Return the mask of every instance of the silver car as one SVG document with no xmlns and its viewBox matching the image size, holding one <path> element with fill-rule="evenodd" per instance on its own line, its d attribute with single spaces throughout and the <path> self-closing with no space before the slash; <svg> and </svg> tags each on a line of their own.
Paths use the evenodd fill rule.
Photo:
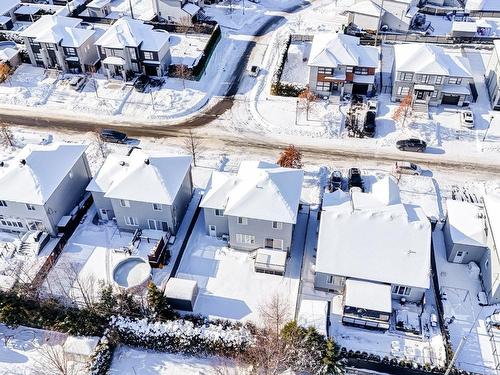
<svg viewBox="0 0 500 375">
<path fill-rule="evenodd" d="M 395 163 L 394 169 L 394 173 L 401 174 L 417 175 L 421 175 L 423 173 L 422 172 L 421 168 L 417 165 L 413 163 L 404 161 L 399 161 Z"/>
</svg>

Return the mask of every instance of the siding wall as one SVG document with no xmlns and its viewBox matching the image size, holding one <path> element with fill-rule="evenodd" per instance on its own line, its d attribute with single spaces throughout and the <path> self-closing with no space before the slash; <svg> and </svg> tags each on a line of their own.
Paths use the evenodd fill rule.
<svg viewBox="0 0 500 375">
<path fill-rule="evenodd" d="M 205 223 L 206 234 L 209 234 L 209 225 L 216 225 L 216 237 L 221 237 L 222 235 L 229 234 L 228 216 L 215 216 L 215 210 L 211 208 L 203 208 Z"/>
</svg>

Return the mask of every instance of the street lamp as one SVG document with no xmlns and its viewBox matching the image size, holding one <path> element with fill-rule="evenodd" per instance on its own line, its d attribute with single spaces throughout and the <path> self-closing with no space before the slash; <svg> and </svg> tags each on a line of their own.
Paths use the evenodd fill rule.
<svg viewBox="0 0 500 375">
<path fill-rule="evenodd" d="M 493 114 L 492 116 L 491 114 L 487 129 L 486 130 L 483 137 L 482 142 L 484 142 L 486 138 L 491 125 L 492 121 L 494 118 Z"/>
</svg>

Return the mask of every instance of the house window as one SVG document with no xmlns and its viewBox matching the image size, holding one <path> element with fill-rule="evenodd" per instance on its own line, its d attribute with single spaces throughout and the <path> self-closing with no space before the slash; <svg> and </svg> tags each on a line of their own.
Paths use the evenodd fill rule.
<svg viewBox="0 0 500 375">
<path fill-rule="evenodd" d="M 7 207 L 7 204 L 5 200 L 0 200 L 0 207 Z"/>
<path fill-rule="evenodd" d="M 321 74 L 329 75 L 333 75 L 333 68 L 331 68 L 319 67 L 318 69 L 318 73 Z"/>
<path fill-rule="evenodd" d="M 327 283 L 329 284 L 333 284 L 334 282 L 334 276 L 332 275 L 328 275 L 327 279 Z"/>
<path fill-rule="evenodd" d="M 27 228 L 30 230 L 43 230 L 44 227 L 42 222 L 41 221 L 33 220 L 27 220 L 26 222 L 27 224 Z"/>
<path fill-rule="evenodd" d="M 248 222 L 247 218 L 243 217 L 238 217 L 237 219 L 237 223 L 241 225 L 247 225 L 248 223 Z"/>
<path fill-rule="evenodd" d="M 462 79 L 461 78 L 453 77 L 449 77 L 448 82 L 450 84 L 457 84 L 457 85 L 461 84 Z"/>
<path fill-rule="evenodd" d="M 136 63 L 134 62 L 130 65 L 132 66 L 132 70 L 135 72 L 139 72 L 139 65 Z"/>
<path fill-rule="evenodd" d="M 433 91 L 433 92 L 431 96 L 433 98 L 437 98 L 438 94 L 438 91 Z"/>
<path fill-rule="evenodd" d="M 255 236 L 251 235 L 243 234 L 236 234 L 236 241 L 237 243 L 248 244 L 255 244 Z"/>
<path fill-rule="evenodd" d="M 410 91 L 409 87 L 398 87 L 397 91 L 397 95 L 401 96 L 405 96 L 409 94 L 409 89 Z"/>
<path fill-rule="evenodd" d="M 331 82 L 326 82 L 318 81 L 316 85 L 316 90 L 319 91 L 327 91 L 327 92 L 331 91 Z"/>
<path fill-rule="evenodd" d="M 420 78 L 420 82 L 423 83 L 427 83 L 428 81 L 429 76 L 425 74 L 422 74 Z"/>
<path fill-rule="evenodd" d="M 137 60 L 137 56 L 136 51 L 134 48 L 128 48 L 128 50 L 130 54 L 131 59 L 133 60 Z"/>
<path fill-rule="evenodd" d="M 273 221 L 272 224 L 272 228 L 275 229 L 282 229 L 282 222 Z"/>
<path fill-rule="evenodd" d="M 214 215 L 217 216 L 223 216 L 224 214 L 222 209 L 214 209 Z"/>
<path fill-rule="evenodd" d="M 267 248 L 274 249 L 278 249 L 282 250 L 283 248 L 283 240 L 279 239 L 266 238 L 264 243 L 264 247 Z"/>
<path fill-rule="evenodd" d="M 152 52 L 148 52 L 144 51 L 143 53 L 144 55 L 144 59 L 147 60 L 154 60 L 154 57 Z"/>
<path fill-rule="evenodd" d="M 347 66 L 346 68 L 346 72 L 348 73 L 352 73 L 353 71 L 353 67 L 351 66 Z"/>
<path fill-rule="evenodd" d="M 66 56 L 77 56 L 77 53 L 75 48 L 70 47 L 66 47 L 64 48 Z"/>
<path fill-rule="evenodd" d="M 412 81 L 413 79 L 413 73 L 402 72 L 400 75 L 400 80 L 405 81 Z"/>
<path fill-rule="evenodd" d="M 443 77 L 441 76 L 437 76 L 436 78 L 436 82 L 434 83 L 438 84 L 442 84 Z"/>
<path fill-rule="evenodd" d="M 368 68 L 364 67 L 357 67 L 354 69 L 354 73 L 360 75 L 368 75 Z"/>
<path fill-rule="evenodd" d="M 126 217 L 128 216 L 124 217 L 125 221 L 126 224 L 130 226 L 138 226 L 138 223 L 137 218 L 133 217 Z"/>
<path fill-rule="evenodd" d="M 35 210 L 35 206 L 31 204 L 26 204 L 26 208 L 31 211 L 34 211 Z"/>
<path fill-rule="evenodd" d="M 392 288 L 392 293 L 404 296 L 409 296 L 411 293 L 411 288 L 409 287 L 401 286 L 397 285 L 393 285 Z"/>
<path fill-rule="evenodd" d="M 162 211 L 162 204 L 154 203 L 151 205 L 153 206 L 153 210 L 156 211 Z"/>
<path fill-rule="evenodd" d="M 148 221 L 148 225 L 149 229 L 153 230 L 168 231 L 168 226 L 167 222 L 162 221 L 158 220 L 150 219 Z"/>
<path fill-rule="evenodd" d="M 125 200 L 121 199 L 120 202 L 120 206 L 123 207 L 130 207 L 130 202 L 127 200 Z"/>
</svg>

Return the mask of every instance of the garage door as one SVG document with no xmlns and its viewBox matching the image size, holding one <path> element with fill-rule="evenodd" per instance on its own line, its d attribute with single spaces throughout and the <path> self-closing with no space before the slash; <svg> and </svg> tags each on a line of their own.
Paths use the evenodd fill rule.
<svg viewBox="0 0 500 375">
<path fill-rule="evenodd" d="M 354 83 L 353 85 L 353 89 L 352 93 L 358 95 L 366 95 L 368 90 L 368 84 L 360 84 Z"/>
<path fill-rule="evenodd" d="M 443 95 L 442 100 L 442 104 L 452 105 L 456 105 L 459 103 L 460 97 L 459 95 Z"/>
</svg>

